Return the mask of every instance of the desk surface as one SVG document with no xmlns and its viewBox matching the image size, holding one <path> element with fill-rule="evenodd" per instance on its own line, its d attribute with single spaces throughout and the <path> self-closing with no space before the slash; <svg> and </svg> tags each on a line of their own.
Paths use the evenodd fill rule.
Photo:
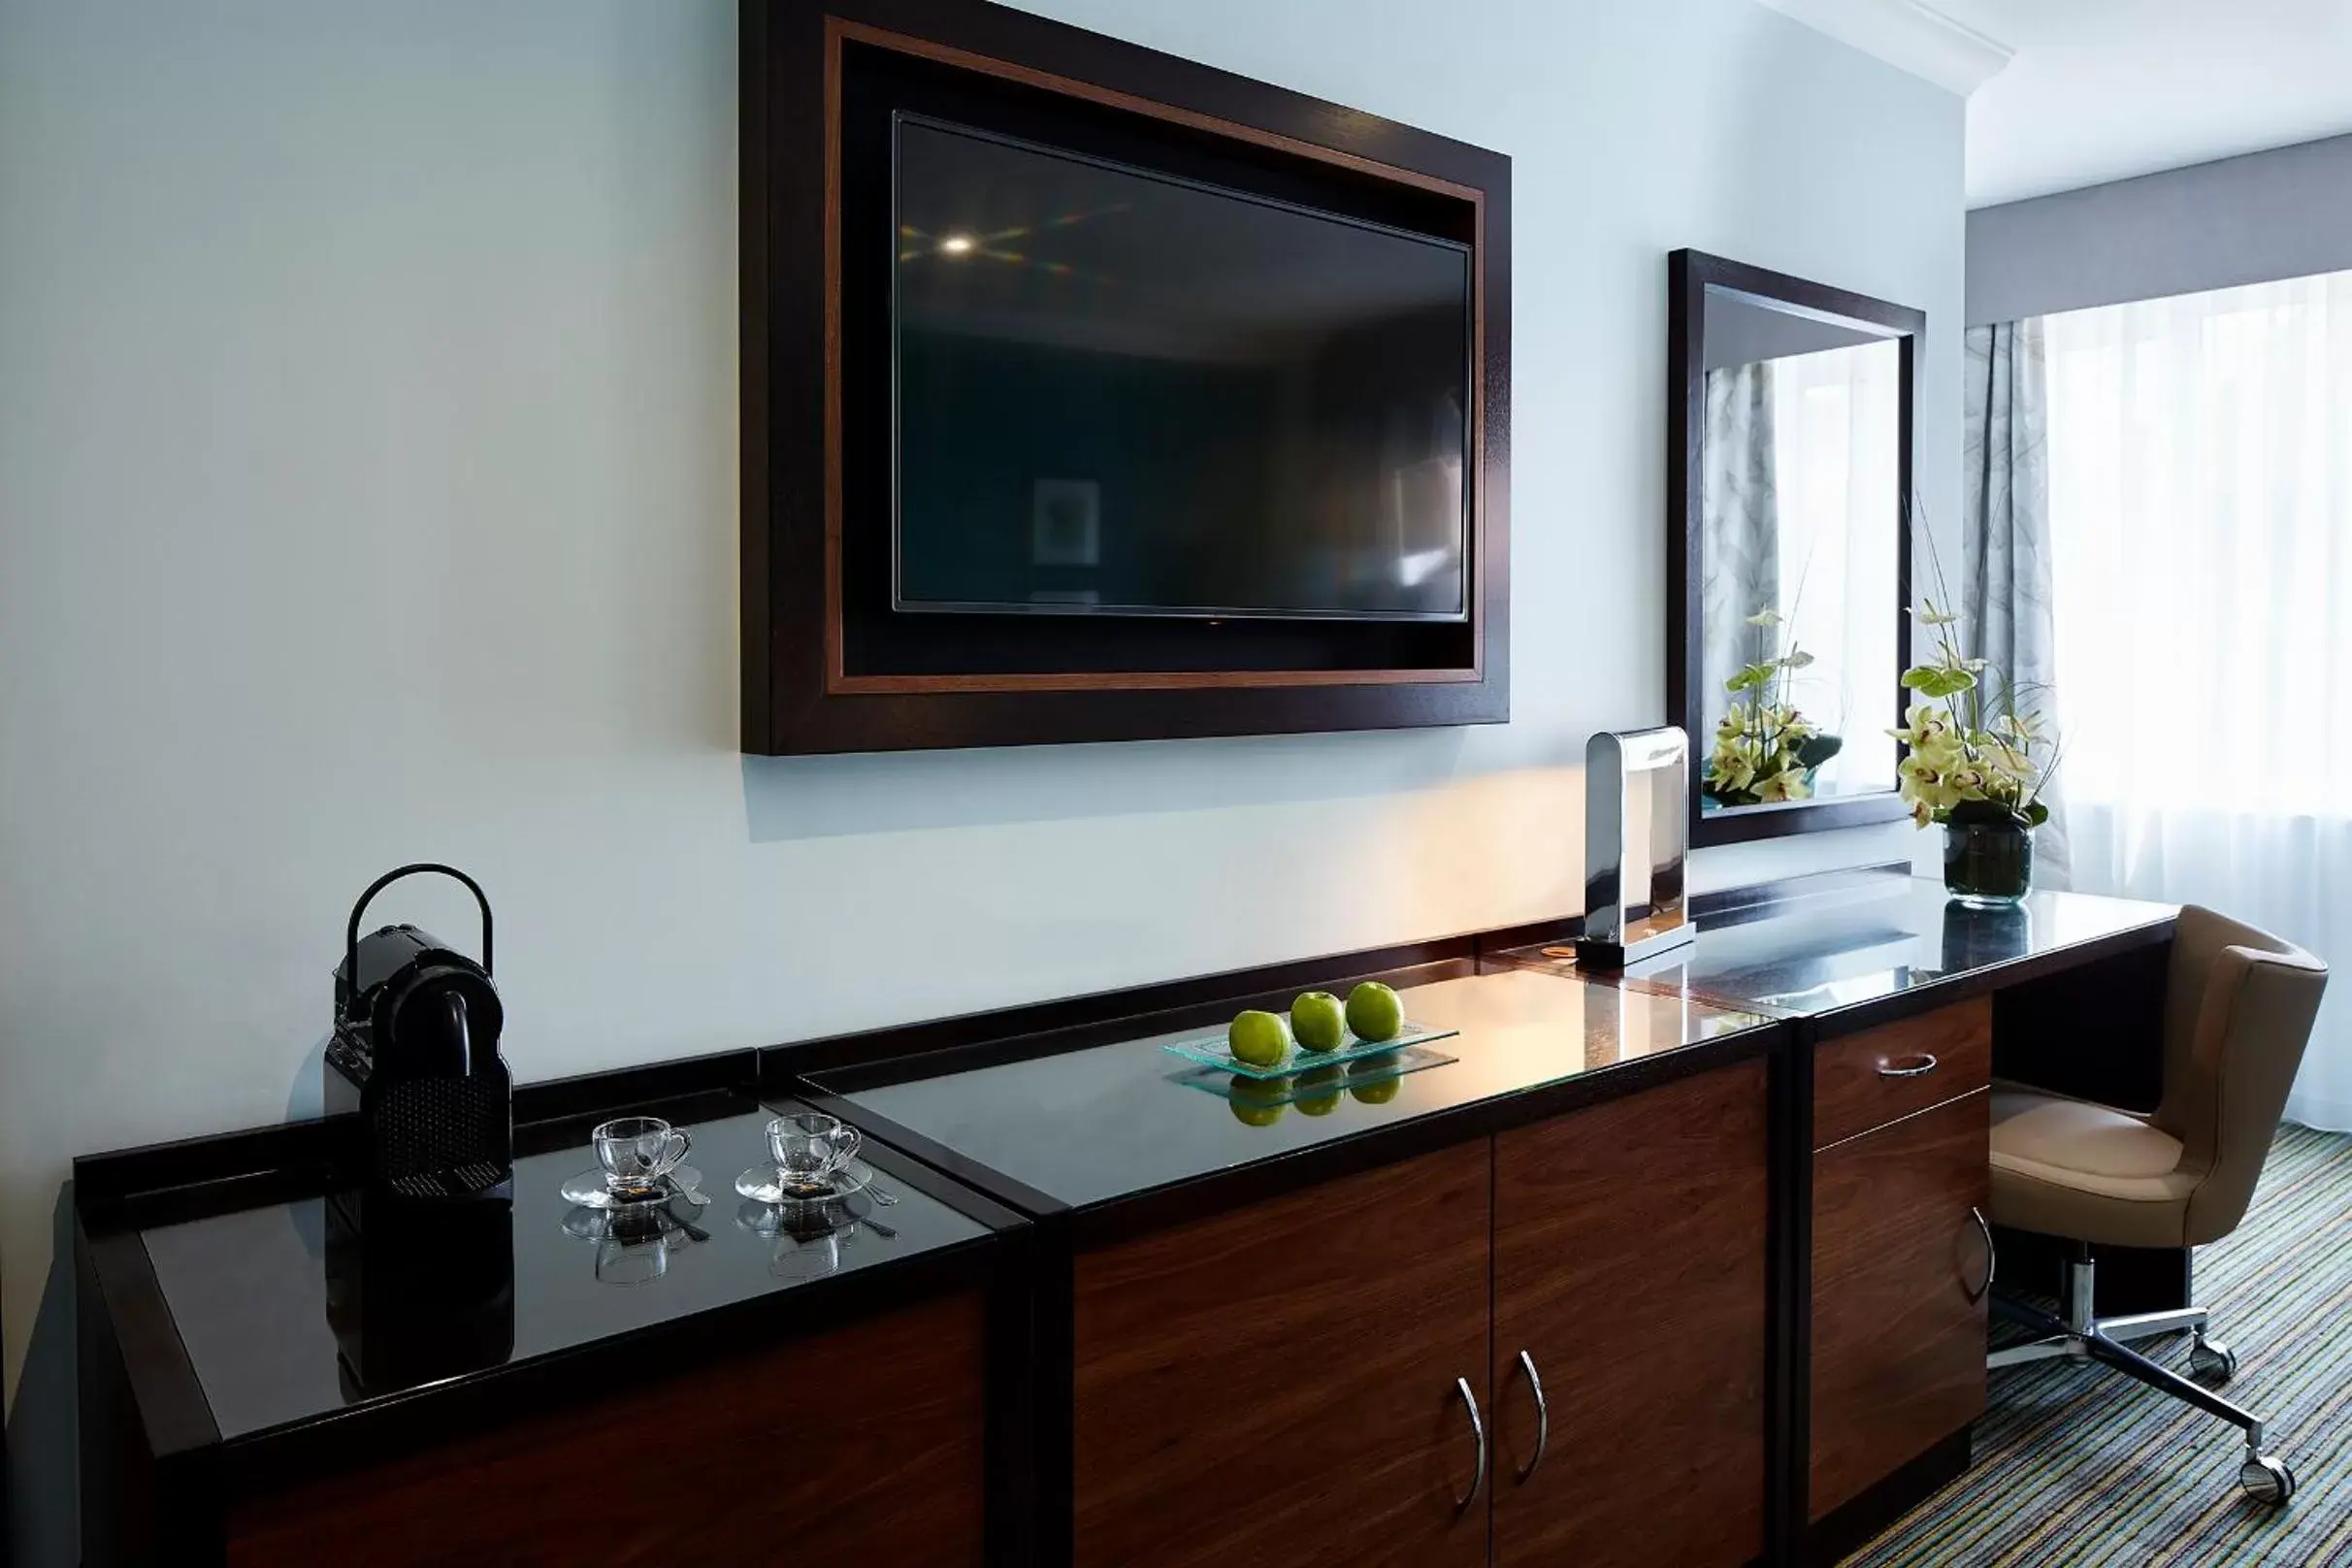
<svg viewBox="0 0 2352 1568">
<path fill-rule="evenodd" d="M 764 1159 L 766 1109 L 694 1125 L 691 1159 L 712 1202 L 700 1210 L 679 1199 L 669 1206 L 701 1237 L 672 1223 L 665 1243 L 632 1237 L 633 1257 L 599 1256 L 604 1219 L 559 1195 L 566 1179 L 595 1164 L 586 1144 L 516 1160 L 511 1219 L 511 1330 L 503 1341 L 494 1327 L 478 1364 L 463 1372 L 441 1366 L 443 1381 L 564 1353 L 723 1307 L 983 1239 L 988 1227 L 898 1179 L 882 1177 L 894 1204 L 857 1209 L 868 1218 L 824 1241 L 775 1234 L 775 1211 L 736 1196 L 734 1177 Z M 144 1229 L 140 1235 L 219 1433 L 228 1440 L 330 1415 L 402 1392 L 399 1388 L 362 1388 L 342 1361 L 329 1312 L 330 1218 L 326 1198 L 314 1196 Z M 453 1293 L 476 1289 L 457 1275 L 480 1272 L 477 1247 L 468 1246 L 474 1262 L 448 1265 Z M 393 1254 L 385 1264 L 425 1273 L 433 1258 Z M 658 1252 L 660 1277 L 624 1284 L 646 1273 Z M 423 1324 L 423 1332 L 455 1333 L 445 1323 Z"/>
<path fill-rule="evenodd" d="M 848 1104 L 1059 1205 L 1083 1209 L 1350 1137 L 1371 1136 L 1428 1116 L 1599 1074 L 1636 1061 L 1704 1048 L 1782 1020 L 1878 1010 L 1905 997 L 1932 1004 L 1932 992 L 2006 984 L 2098 954 L 2164 940 L 2176 914 L 2172 907 L 2045 892 L 2011 909 L 1976 912 L 1951 903 L 1936 881 L 1890 878 L 1882 889 L 1764 909 L 1706 927 L 1691 947 L 1618 974 L 1587 974 L 1535 947 L 1501 953 L 1482 975 L 1409 988 L 1402 994 L 1409 1019 L 1460 1030 L 1433 1046 L 1458 1060 L 1403 1076 L 1368 1096 L 1340 1069 L 1328 1069 L 1328 1092 L 1273 1108 L 1226 1101 L 1185 1085 L 1186 1064 L 1160 1049 L 1168 1040 L 1202 1034 L 1200 1029 L 878 1085 L 850 1080 L 839 1092 Z"/>
<path fill-rule="evenodd" d="M 1329 1145 L 1382 1148 L 1420 1123 L 1528 1095 L 1602 1094 L 1765 1048 L 1786 1018 L 1816 1017 L 2016 979 L 2166 938 L 2172 907 L 2042 893 L 2015 911 L 1971 912 L 1947 905 L 1940 886 L 1920 881 L 1864 898 L 1810 900 L 1711 925 L 1686 953 L 1599 984 L 1530 948 L 1502 956 L 1489 972 L 1407 989 L 1408 1015 L 1460 1032 L 1435 1045 L 1456 1061 L 1383 1081 L 1340 1071 L 1282 1106 L 1251 1106 L 1181 1082 L 1188 1070 L 1156 1036 L 838 1092 L 851 1110 L 884 1119 L 1067 1208 L 1082 1209 L 1213 1175 Z M 824 1278 L 957 1254 L 986 1242 L 991 1225 L 905 1180 L 886 1180 L 902 1201 L 874 1213 L 896 1235 L 868 1225 L 817 1258 L 761 1231 L 731 1181 L 760 1158 L 765 1110 L 745 1098 L 695 1127 L 694 1162 L 714 1201 L 692 1218 L 707 1238 L 670 1248 L 662 1276 L 635 1286 L 599 1279 L 597 1241 L 557 1189 L 592 1162 L 585 1143 L 517 1160 L 512 1216 L 512 1331 L 481 1372 L 636 1337 L 711 1312 L 802 1290 Z M 329 1319 L 328 1200 L 315 1195 L 140 1229 L 138 1237 L 221 1437 L 287 1430 L 389 1396 L 354 1384 Z"/>
<path fill-rule="evenodd" d="M 2123 949 L 2166 940 L 2178 911 L 2175 906 L 2060 892 L 2036 892 L 2016 907 L 1974 910 L 1950 901 L 1939 881 L 1891 878 L 1889 887 L 1848 897 L 1816 898 L 1704 924 L 1691 945 L 1614 973 L 1588 973 L 1541 944 L 1499 954 L 1503 962 L 1786 1018 L 1818 1018 L 1937 988 L 2013 983 L 2048 962 L 2077 963 L 2093 948 Z"/>
<path fill-rule="evenodd" d="M 1460 1031 L 1430 1046 L 1457 1060 L 1361 1088 L 1347 1068 L 1326 1068 L 1328 1091 L 1289 1104 L 1258 1105 L 1189 1086 L 1189 1064 L 1161 1050 L 1165 1042 L 1217 1032 L 1198 1029 L 853 1091 L 844 1096 L 855 1109 L 868 1111 L 1071 1208 L 1097 1203 L 1610 1069 L 1629 1062 L 1771 1027 L 1768 1019 L 1682 997 L 1588 985 L 1577 979 L 1507 969 L 1407 988 L 1400 993 L 1409 1020 Z"/>
</svg>

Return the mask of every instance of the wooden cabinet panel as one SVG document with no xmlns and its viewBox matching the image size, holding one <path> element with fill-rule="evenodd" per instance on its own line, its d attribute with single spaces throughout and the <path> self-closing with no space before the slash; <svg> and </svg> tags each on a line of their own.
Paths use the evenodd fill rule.
<svg viewBox="0 0 2352 1568">
<path fill-rule="evenodd" d="M 1458 1514 L 1453 1500 L 1471 1487 L 1476 1449 L 1454 1380 L 1465 1377 L 1487 1412 L 1490 1145 L 1484 1141 L 1345 1178 L 1078 1257 L 1074 1299 L 1074 1540 L 1078 1565 L 1239 1564 L 1485 1564 L 1487 1551 L 1487 1499 Z"/>
<path fill-rule="evenodd" d="M 1816 1049 L 1814 1067 L 1814 1147 L 1820 1149 L 1989 1085 L 1992 1055 L 1992 997 L 1980 996 L 1887 1025 L 1822 1042 Z"/>
<path fill-rule="evenodd" d="M 1494 1510 L 1495 1562 L 1608 1568 L 1737 1568 L 1764 1552 L 1767 1165 L 1766 1066 L 1760 1062 L 1735 1065 L 1503 1135 L 1496 1140 L 1493 1380 L 1498 1402 Z M 1549 1401 L 1550 1432 L 1542 1461 L 1523 1484 L 1515 1478 L 1534 1459 L 1536 1419 L 1532 1391 L 1517 1358 L 1529 1352 Z"/>
<path fill-rule="evenodd" d="M 978 1564 L 983 1554 L 983 1303 L 968 1292 L 580 1407 L 461 1437 L 420 1455 L 245 1504 L 231 1516 L 230 1568 L 408 1568 L 421 1563 L 670 1568 L 812 1561 Z M 815 1406 L 828 1412 L 833 1441 L 784 1456 L 786 1433 Z"/>
<path fill-rule="evenodd" d="M 1981 1090 L 1820 1153 L 1815 1157 L 1813 1264 L 1811 1513 L 1815 1519 L 1975 1419 L 1985 1405 L 1986 1307 L 1980 1298 L 1989 1263 L 1981 1231 L 1971 1212 L 1988 1201 L 1989 1091 Z"/>
</svg>

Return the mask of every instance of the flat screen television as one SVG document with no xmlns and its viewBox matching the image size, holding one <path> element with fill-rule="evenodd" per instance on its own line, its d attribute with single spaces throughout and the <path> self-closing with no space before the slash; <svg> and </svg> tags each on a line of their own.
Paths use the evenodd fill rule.
<svg viewBox="0 0 2352 1568">
<path fill-rule="evenodd" d="M 1470 246 L 902 112 L 894 116 L 892 604 L 897 611 L 1461 622 L 1470 614 L 1473 257 Z"/>
</svg>

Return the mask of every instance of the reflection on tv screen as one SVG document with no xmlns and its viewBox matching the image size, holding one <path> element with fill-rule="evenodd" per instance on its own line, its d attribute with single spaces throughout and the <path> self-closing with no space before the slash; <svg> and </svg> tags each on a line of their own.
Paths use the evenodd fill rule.
<svg viewBox="0 0 2352 1568">
<path fill-rule="evenodd" d="M 1468 610 L 1471 276 L 1469 247 L 902 114 L 897 125 L 896 394 L 896 604 L 903 610 L 1463 620 Z"/>
</svg>

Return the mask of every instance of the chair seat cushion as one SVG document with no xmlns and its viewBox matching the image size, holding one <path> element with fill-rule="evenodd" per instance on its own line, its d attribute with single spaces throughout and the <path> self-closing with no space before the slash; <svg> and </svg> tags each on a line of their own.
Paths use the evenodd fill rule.
<svg viewBox="0 0 2352 1568">
<path fill-rule="evenodd" d="M 2188 1200 L 2198 1186 L 2199 1174 L 2181 1170 L 2182 1143 L 2140 1117 L 2090 1102 L 2002 1085 L 1993 1094 L 1991 1111 L 1991 1218 L 2000 1225 L 2105 1244 L 2158 1247 L 2182 1245 Z"/>
</svg>

